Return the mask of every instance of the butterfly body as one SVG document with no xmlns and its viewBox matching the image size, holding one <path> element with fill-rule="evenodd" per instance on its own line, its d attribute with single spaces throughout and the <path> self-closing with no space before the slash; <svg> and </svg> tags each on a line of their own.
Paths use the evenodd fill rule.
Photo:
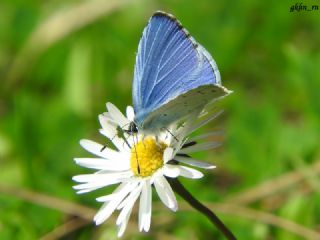
<svg viewBox="0 0 320 240">
<path fill-rule="evenodd" d="M 221 80 L 219 71 L 215 62 L 207 51 L 193 39 L 190 35 L 173 16 L 163 12 L 156 12 L 149 21 L 143 32 L 139 45 L 135 68 L 133 84 L 133 102 L 135 113 L 135 117 L 134 121 L 139 131 L 145 133 L 161 131 L 165 127 L 178 120 L 187 116 L 192 113 L 200 112 L 209 103 L 230 93 L 231 92 L 221 85 Z"/>
</svg>

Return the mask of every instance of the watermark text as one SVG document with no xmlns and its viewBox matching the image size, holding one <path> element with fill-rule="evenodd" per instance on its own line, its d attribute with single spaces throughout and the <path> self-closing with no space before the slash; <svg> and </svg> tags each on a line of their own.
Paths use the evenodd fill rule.
<svg viewBox="0 0 320 240">
<path fill-rule="evenodd" d="M 309 5 L 309 6 L 301 2 L 302 3 L 297 3 L 291 6 L 289 10 L 291 11 L 289 12 L 294 12 L 311 11 L 319 11 L 319 5 Z"/>
</svg>

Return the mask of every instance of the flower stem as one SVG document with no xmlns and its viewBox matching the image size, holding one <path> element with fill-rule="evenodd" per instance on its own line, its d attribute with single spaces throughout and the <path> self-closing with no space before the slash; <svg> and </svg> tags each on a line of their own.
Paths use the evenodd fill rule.
<svg viewBox="0 0 320 240">
<path fill-rule="evenodd" d="M 218 229 L 228 240 L 236 240 L 236 238 L 232 233 L 223 223 L 211 210 L 202 204 L 188 192 L 186 188 L 175 178 L 167 178 L 175 192 L 181 196 L 184 199 L 194 208 L 206 216 Z"/>
</svg>

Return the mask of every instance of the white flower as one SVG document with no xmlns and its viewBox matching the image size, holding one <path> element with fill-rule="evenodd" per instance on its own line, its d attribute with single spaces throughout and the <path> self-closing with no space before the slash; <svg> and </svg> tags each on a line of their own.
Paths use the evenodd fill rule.
<svg viewBox="0 0 320 240">
<path fill-rule="evenodd" d="M 94 220 L 97 225 L 102 223 L 109 218 L 116 209 L 121 211 L 116 222 L 119 228 L 118 231 L 118 237 L 122 236 L 126 227 L 134 204 L 140 196 L 139 215 L 139 230 L 147 232 L 149 230 L 151 221 L 151 203 L 152 193 L 151 187 L 153 184 L 162 203 L 175 212 L 178 208 L 177 201 L 171 187 L 165 177 L 174 178 L 181 176 L 188 178 L 197 179 L 203 176 L 201 172 L 190 167 L 195 167 L 207 169 L 215 168 L 211 164 L 191 158 L 188 154 L 198 151 L 213 148 L 219 145 L 217 142 L 212 142 L 196 144 L 195 140 L 199 140 L 216 133 L 208 133 L 189 140 L 186 136 L 209 121 L 215 118 L 217 114 L 212 115 L 206 114 L 204 119 L 199 121 L 198 116 L 191 116 L 181 124 L 176 123 L 169 127 L 158 135 L 154 136 L 150 135 L 144 137 L 140 134 L 130 135 L 124 132 L 124 131 L 134 119 L 134 112 L 132 106 L 127 106 L 127 118 L 111 103 L 107 103 L 108 112 L 100 115 L 99 118 L 102 128 L 99 132 L 111 140 L 117 150 L 110 148 L 89 140 L 81 140 L 80 143 L 83 148 L 97 156 L 97 158 L 75 158 L 75 162 L 81 166 L 98 170 L 94 173 L 74 176 L 73 180 L 81 184 L 74 186 L 78 193 L 85 193 L 111 185 L 115 184 L 119 184 L 112 194 L 97 198 L 96 200 L 103 203 L 102 207 L 95 216 Z"/>
</svg>

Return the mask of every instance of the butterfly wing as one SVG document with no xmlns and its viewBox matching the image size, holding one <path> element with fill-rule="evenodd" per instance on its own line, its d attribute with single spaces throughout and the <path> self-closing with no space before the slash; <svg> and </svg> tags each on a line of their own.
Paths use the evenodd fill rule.
<svg viewBox="0 0 320 240">
<path fill-rule="evenodd" d="M 203 106 L 204 102 L 209 102 L 209 100 L 227 94 L 227 90 L 221 86 L 220 78 L 220 74 L 214 61 L 206 50 L 197 43 L 174 17 L 162 12 L 156 12 L 151 18 L 143 33 L 142 37 L 139 44 L 134 75 L 133 86 L 133 103 L 136 115 L 135 121 L 140 129 L 147 130 L 159 128 L 179 118 L 184 116 L 190 111 Z M 204 91 L 203 86 L 210 87 L 210 90 L 204 94 L 198 93 L 198 91 Z M 167 114 L 166 121 L 162 122 L 163 118 L 155 119 L 162 114 Z M 170 108 L 176 111 L 171 113 Z M 191 98 L 197 98 L 197 101 Z"/>
<path fill-rule="evenodd" d="M 215 100 L 225 95 L 228 90 L 224 88 L 218 88 L 213 85 L 204 85 L 197 88 L 191 90 L 186 93 L 180 95 L 174 99 L 163 105 L 154 111 L 150 113 L 144 121 L 143 130 L 151 131 L 162 130 L 161 128 L 170 124 L 192 113 L 200 114 L 204 107 L 208 104 L 214 99 Z M 211 97 L 216 95 L 216 98 Z"/>
</svg>

